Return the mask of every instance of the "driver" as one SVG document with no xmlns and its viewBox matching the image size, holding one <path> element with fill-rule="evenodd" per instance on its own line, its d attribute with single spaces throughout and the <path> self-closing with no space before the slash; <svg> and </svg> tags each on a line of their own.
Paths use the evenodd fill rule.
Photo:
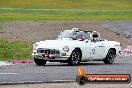
<svg viewBox="0 0 132 88">
<path fill-rule="evenodd" d="M 75 36 L 74 39 L 82 41 L 86 40 L 85 39 L 82 35 L 83 34 L 79 34 Z"/>
<path fill-rule="evenodd" d="M 93 37 L 93 41 L 100 41 L 100 38 L 98 33 L 94 32 L 92 36 Z"/>
</svg>

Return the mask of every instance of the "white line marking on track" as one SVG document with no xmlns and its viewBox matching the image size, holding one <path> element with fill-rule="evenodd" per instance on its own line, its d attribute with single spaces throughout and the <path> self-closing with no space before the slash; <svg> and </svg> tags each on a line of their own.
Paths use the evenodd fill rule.
<svg viewBox="0 0 132 88">
<path fill-rule="evenodd" d="M 131 11 L 132 11 L 132 10 L 121 10 L 115 9 L 117 10 L 111 10 L 109 9 L 107 10 L 108 9 L 104 10 L 106 9 L 97 10 L 83 9 L 52 9 L 38 8 L 0 8 L 0 10 L 31 10 L 29 11 L 34 10 L 61 10 L 74 11 L 103 11 L 104 12 L 105 11 L 110 12 L 111 11 L 113 12 L 117 12 L 124 11 L 122 12 L 126 11 L 124 12 Z"/>
<path fill-rule="evenodd" d="M 14 75 L 19 74 L 21 73 L 0 73 L 0 75 Z"/>
</svg>

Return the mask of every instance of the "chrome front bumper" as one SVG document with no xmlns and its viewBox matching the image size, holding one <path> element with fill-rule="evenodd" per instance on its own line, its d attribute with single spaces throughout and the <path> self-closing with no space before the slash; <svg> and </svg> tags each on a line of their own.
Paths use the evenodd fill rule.
<svg viewBox="0 0 132 88">
<path fill-rule="evenodd" d="M 48 61 L 57 60 L 66 60 L 71 56 L 66 56 L 54 55 L 51 54 L 47 56 L 43 54 L 36 54 L 32 53 L 33 58 L 43 59 Z"/>
</svg>

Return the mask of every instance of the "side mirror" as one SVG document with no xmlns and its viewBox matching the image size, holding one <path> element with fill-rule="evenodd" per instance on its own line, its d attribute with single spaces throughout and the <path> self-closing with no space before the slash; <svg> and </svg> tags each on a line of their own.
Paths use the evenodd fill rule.
<svg viewBox="0 0 132 88">
<path fill-rule="evenodd" d="M 86 44 L 87 43 L 91 41 L 90 39 L 85 39 Z"/>
</svg>

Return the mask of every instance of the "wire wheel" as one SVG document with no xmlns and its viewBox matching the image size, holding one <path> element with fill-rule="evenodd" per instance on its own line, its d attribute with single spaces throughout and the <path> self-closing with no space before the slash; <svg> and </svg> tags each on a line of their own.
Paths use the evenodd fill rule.
<svg viewBox="0 0 132 88">
<path fill-rule="evenodd" d="M 74 66 L 78 65 L 80 63 L 81 55 L 80 51 L 77 49 L 73 50 L 73 51 L 69 59 L 68 64 Z"/>
<path fill-rule="evenodd" d="M 110 49 L 108 52 L 106 58 L 102 61 L 106 64 L 112 64 L 114 61 L 115 55 L 116 55 L 114 51 L 115 50 Z"/>
</svg>

